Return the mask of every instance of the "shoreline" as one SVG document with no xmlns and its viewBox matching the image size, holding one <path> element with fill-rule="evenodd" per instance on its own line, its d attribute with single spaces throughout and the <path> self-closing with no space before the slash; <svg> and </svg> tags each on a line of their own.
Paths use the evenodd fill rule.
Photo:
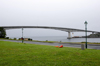
<svg viewBox="0 0 100 66">
<path fill-rule="evenodd" d="M 51 43 L 56 43 L 69 44 L 85 44 L 85 42 L 63 42 L 59 41 L 61 42 L 57 41 L 46 41 L 48 40 L 44 41 L 34 40 L 33 39 L 32 42 L 38 42 Z M 90 44 L 95 45 L 93 44 L 97 45 L 100 45 L 100 43 L 96 42 L 87 42 L 87 44 Z M 0 38 L 2 40 L 13 40 L 15 39 L 8 39 Z M 31 41 L 31 40 L 22 40 L 25 41 Z M 23 41 L 21 40 L 15 40 L 17 41 Z"/>
</svg>

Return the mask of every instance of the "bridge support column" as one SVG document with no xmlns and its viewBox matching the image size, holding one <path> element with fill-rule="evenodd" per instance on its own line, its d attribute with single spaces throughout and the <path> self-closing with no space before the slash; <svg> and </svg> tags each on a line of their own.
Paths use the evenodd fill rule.
<svg viewBox="0 0 100 66">
<path fill-rule="evenodd" d="M 71 32 L 68 32 L 68 35 L 67 39 L 71 39 L 72 37 L 71 36 Z"/>
<path fill-rule="evenodd" d="M 91 33 L 94 34 L 94 32 Z"/>
</svg>

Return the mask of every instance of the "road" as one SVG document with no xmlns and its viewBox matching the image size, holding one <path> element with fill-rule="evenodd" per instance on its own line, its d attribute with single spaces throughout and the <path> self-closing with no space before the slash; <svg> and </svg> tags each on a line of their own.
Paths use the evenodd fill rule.
<svg viewBox="0 0 100 66">
<path fill-rule="evenodd" d="M 39 42 L 28 41 L 24 41 L 24 43 L 36 44 L 45 45 L 47 45 L 58 46 L 63 45 L 65 47 L 72 47 L 81 48 L 81 44 L 69 44 L 65 43 L 67 44 L 63 43 L 65 44 L 61 43 L 51 43 Z M 100 49 L 100 45 L 94 44 L 89 44 L 86 46 L 90 49 Z M 22 41 L 12 40 L 6 40 L 0 39 L 2 41 L 7 41 L 16 42 L 20 42 Z"/>
</svg>

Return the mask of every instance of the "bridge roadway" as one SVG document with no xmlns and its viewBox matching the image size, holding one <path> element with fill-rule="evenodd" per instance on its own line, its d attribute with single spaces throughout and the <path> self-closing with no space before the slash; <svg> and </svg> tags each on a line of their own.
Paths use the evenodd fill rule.
<svg viewBox="0 0 100 66">
<path fill-rule="evenodd" d="M 71 32 L 85 32 L 85 30 L 80 29 L 68 28 L 60 27 L 56 27 L 44 26 L 0 26 L 1 27 L 2 27 L 7 30 L 12 29 L 27 28 L 38 28 L 51 29 L 63 31 L 68 32 L 68 38 L 71 38 Z M 87 32 L 98 33 L 100 33 L 100 32 L 96 31 L 93 31 L 87 30 Z"/>
</svg>

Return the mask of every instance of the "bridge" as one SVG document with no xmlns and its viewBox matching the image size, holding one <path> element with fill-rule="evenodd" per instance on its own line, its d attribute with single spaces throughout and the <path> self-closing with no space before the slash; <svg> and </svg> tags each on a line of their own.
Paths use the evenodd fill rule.
<svg viewBox="0 0 100 66">
<path fill-rule="evenodd" d="M 44 26 L 0 26 L 1 27 L 2 27 L 6 30 L 13 29 L 26 28 L 37 28 L 50 29 L 58 30 L 68 32 L 68 38 L 71 38 L 71 32 L 85 32 L 85 30 L 79 29 L 68 28 L 60 27 L 56 27 Z M 93 31 L 87 30 L 87 32 L 98 33 L 100 33 L 100 32 L 96 31 Z"/>
</svg>

